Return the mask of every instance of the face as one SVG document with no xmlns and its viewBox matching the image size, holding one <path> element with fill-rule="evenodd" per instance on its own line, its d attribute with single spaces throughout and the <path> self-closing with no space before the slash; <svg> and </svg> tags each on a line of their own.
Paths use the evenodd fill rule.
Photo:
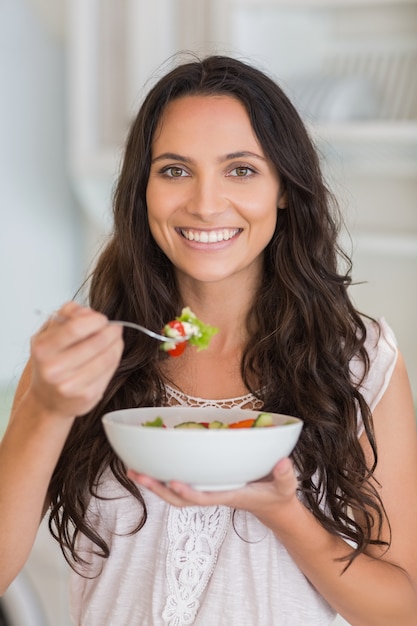
<svg viewBox="0 0 417 626">
<path fill-rule="evenodd" d="M 267 158 L 255 135 L 245 108 L 238 100 L 228 96 L 188 96 L 171 102 L 164 112 L 153 142 L 150 174 L 147 189 L 147 201 L 149 225 L 154 239 L 173 264 L 180 278 L 185 276 L 196 281 L 212 282 L 251 276 L 256 278 L 261 274 L 263 251 L 274 234 L 277 216 L 277 206 L 282 203 L 279 178 L 272 164 Z"/>
</svg>

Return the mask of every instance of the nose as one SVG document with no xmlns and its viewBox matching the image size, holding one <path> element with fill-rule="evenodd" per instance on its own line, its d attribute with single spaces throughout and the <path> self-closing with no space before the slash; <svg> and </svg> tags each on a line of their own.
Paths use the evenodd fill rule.
<svg viewBox="0 0 417 626">
<path fill-rule="evenodd" d="M 190 192 L 186 202 L 186 210 L 192 215 L 199 217 L 200 219 L 208 221 L 214 216 L 223 212 L 228 207 L 228 202 L 222 193 L 221 184 L 212 176 L 207 175 L 203 177 L 196 177 L 189 190 Z"/>
</svg>

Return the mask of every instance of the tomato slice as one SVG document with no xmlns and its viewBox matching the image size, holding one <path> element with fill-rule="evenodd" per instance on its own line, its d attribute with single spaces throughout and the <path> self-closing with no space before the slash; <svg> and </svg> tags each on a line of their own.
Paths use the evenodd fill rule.
<svg viewBox="0 0 417 626">
<path fill-rule="evenodd" d="M 178 343 L 177 343 L 173 349 L 167 350 L 168 354 L 173 357 L 177 357 L 181 355 L 182 355 L 185 350 L 186 346 L 186 341 Z"/>
<path fill-rule="evenodd" d="M 168 340 L 170 338 L 168 333 L 169 329 L 174 329 L 176 336 L 185 336 L 186 334 L 185 329 L 181 321 L 176 320 L 172 320 L 166 324 L 162 332 L 166 335 Z M 183 340 L 183 342 L 176 343 L 172 349 L 168 349 L 167 351 L 170 356 L 175 357 L 182 355 L 186 348 L 187 342 Z"/>
</svg>

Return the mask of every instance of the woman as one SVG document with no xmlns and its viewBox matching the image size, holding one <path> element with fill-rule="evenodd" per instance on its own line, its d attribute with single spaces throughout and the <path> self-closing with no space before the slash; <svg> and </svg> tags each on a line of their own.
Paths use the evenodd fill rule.
<svg viewBox="0 0 417 626">
<path fill-rule="evenodd" d="M 148 94 L 131 128 L 114 200 L 114 232 L 93 273 L 90 288 L 90 309 L 68 302 L 33 339 L 30 361 L 20 383 L 10 425 L 2 443 L 0 471 L 9 478 L 0 488 L 2 588 L 7 585 L 26 560 L 44 507 L 50 506 L 50 527 L 73 566 L 72 595 L 74 623 L 88 625 L 219 624 L 258 625 L 330 624 L 337 611 L 352 624 L 409 626 L 417 623 L 417 554 L 414 532 L 417 509 L 417 440 L 411 395 L 405 368 L 389 326 L 361 316 L 349 299 L 350 262 L 337 248 L 338 217 L 321 175 L 317 155 L 299 116 L 279 87 L 262 72 L 229 57 L 211 57 L 179 66 L 162 78 Z M 261 408 L 300 416 L 306 424 L 292 458 L 278 462 L 271 476 L 235 491 L 202 493 L 180 483 L 161 484 L 150 477 L 127 471 L 111 451 L 100 424 L 103 413 L 120 407 L 203 404 Z M 188 306 L 203 320 L 220 328 L 206 352 L 189 349 L 177 360 L 163 354 L 152 339 L 127 331 L 108 325 L 108 319 L 128 319 L 158 330 L 184 306 Z"/>
</svg>

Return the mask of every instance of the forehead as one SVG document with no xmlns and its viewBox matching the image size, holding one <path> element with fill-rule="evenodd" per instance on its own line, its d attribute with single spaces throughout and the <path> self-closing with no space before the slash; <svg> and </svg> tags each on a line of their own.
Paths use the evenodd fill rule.
<svg viewBox="0 0 417 626">
<path fill-rule="evenodd" d="M 202 141 L 210 143 L 217 142 L 231 142 L 244 143 L 248 142 L 254 146 L 260 147 L 245 107 L 239 100 L 231 96 L 218 94 L 220 95 L 195 95 L 182 97 L 172 101 L 167 105 L 162 114 L 154 138 L 154 147 L 163 142 L 186 142 L 191 140 L 195 142 Z"/>
</svg>

